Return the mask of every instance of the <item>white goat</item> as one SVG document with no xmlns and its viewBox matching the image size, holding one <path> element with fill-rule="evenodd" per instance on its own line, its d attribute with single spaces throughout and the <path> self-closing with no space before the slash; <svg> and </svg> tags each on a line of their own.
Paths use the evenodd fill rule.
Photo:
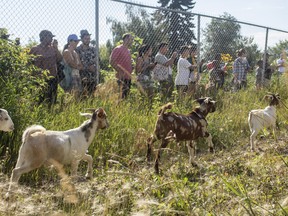
<svg viewBox="0 0 288 216">
<path fill-rule="evenodd" d="M 254 141 L 257 135 L 262 129 L 272 127 L 275 138 L 276 136 L 275 132 L 276 126 L 276 107 L 279 103 L 280 99 L 279 94 L 275 94 L 269 93 L 263 98 L 269 99 L 270 101 L 269 106 L 268 106 L 264 109 L 252 110 L 249 112 L 248 121 L 249 126 L 251 133 L 250 139 L 251 151 L 255 151 L 254 145 Z"/>
<path fill-rule="evenodd" d="M 86 177 L 92 178 L 93 169 L 92 166 L 93 158 L 89 155 L 86 152 L 94 137 L 97 130 L 108 127 L 108 122 L 105 111 L 101 108 L 98 109 L 93 111 L 93 114 L 87 113 L 81 115 L 91 118 L 86 121 L 79 127 L 65 131 L 50 131 L 39 125 L 33 125 L 25 130 L 22 136 L 22 144 L 20 148 L 17 163 L 15 168 L 12 172 L 8 193 L 8 197 L 12 183 L 17 183 L 21 175 L 37 168 L 43 165 L 53 165 L 59 173 L 59 165 L 71 164 L 71 175 L 76 177 L 79 162 L 83 159 L 88 162 Z"/>
<path fill-rule="evenodd" d="M 14 124 L 12 120 L 7 111 L 8 110 L 3 109 L 0 109 L 0 131 L 2 131 L 9 132 L 14 130 Z"/>
</svg>

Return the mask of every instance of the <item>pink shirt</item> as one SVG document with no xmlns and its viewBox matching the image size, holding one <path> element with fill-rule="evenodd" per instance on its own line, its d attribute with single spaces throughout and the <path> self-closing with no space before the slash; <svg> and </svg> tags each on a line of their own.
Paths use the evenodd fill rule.
<svg viewBox="0 0 288 216">
<path fill-rule="evenodd" d="M 132 66 L 132 61 L 130 51 L 125 46 L 121 45 L 120 45 L 116 47 L 115 47 L 112 52 L 111 55 L 111 59 L 118 65 L 123 68 L 124 68 L 127 73 L 121 71 L 117 71 L 116 76 L 119 79 L 126 79 L 130 80 L 131 78 L 131 74 L 133 69 Z"/>
</svg>

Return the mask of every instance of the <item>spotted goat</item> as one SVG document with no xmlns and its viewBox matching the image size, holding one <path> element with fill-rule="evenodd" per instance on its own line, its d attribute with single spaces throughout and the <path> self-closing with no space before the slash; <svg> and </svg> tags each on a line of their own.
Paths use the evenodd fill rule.
<svg viewBox="0 0 288 216">
<path fill-rule="evenodd" d="M 268 106 L 264 109 L 250 110 L 248 118 L 248 122 L 251 134 L 250 139 L 250 145 L 251 151 L 255 151 L 254 141 L 259 132 L 265 128 L 267 128 L 272 127 L 275 138 L 277 138 L 276 135 L 275 131 L 276 127 L 276 106 L 279 105 L 280 99 L 280 98 L 279 94 L 268 93 L 268 94 L 264 96 L 264 99 L 268 99 L 270 101 Z"/>
<path fill-rule="evenodd" d="M 79 127 L 65 131 L 55 131 L 47 130 L 40 125 L 33 125 L 25 130 L 22 136 L 22 144 L 20 148 L 17 163 L 15 168 L 12 172 L 8 194 L 13 183 L 17 183 L 21 175 L 40 167 L 43 165 L 54 165 L 58 172 L 61 172 L 62 165 L 69 164 L 71 165 L 71 175 L 76 177 L 79 162 L 82 160 L 86 160 L 88 162 L 88 166 L 86 176 L 88 178 L 92 178 L 93 169 L 92 164 L 93 161 L 92 156 L 86 153 L 95 136 L 97 130 L 108 128 L 108 121 L 104 109 L 100 108 L 96 110 L 92 109 L 93 113 L 79 113 L 83 116 L 90 118 Z"/>
<path fill-rule="evenodd" d="M 154 133 L 147 141 L 148 148 L 147 151 L 147 160 L 151 161 L 152 146 L 155 141 L 161 140 L 161 145 L 156 156 L 155 164 L 154 167 L 157 174 L 159 173 L 159 162 L 161 153 L 161 149 L 166 147 L 171 139 L 178 141 L 188 141 L 187 146 L 189 154 L 189 161 L 192 165 L 196 165 L 196 162 L 194 161 L 195 153 L 195 145 L 193 141 L 200 137 L 204 137 L 207 139 L 210 152 L 214 152 L 214 147 L 211 134 L 208 132 L 207 127 L 208 124 L 206 120 L 206 116 L 216 110 L 215 101 L 208 97 L 202 98 L 195 100 L 201 105 L 195 108 L 192 112 L 186 115 L 180 114 L 173 112 L 164 112 L 168 109 L 172 109 L 172 104 L 168 103 L 161 108 L 158 114 L 158 118 L 156 122 Z"/>
</svg>

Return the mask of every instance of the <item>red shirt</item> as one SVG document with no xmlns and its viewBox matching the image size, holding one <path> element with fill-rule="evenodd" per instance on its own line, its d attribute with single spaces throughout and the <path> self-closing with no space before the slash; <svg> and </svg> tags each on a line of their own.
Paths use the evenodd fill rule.
<svg viewBox="0 0 288 216">
<path fill-rule="evenodd" d="M 126 73 L 122 71 L 117 71 L 116 76 L 119 79 L 126 79 L 130 80 L 131 78 L 131 74 L 133 69 L 132 66 L 132 61 L 130 52 L 127 47 L 123 46 L 124 45 L 120 45 L 116 47 L 115 47 L 112 52 L 111 55 L 111 59 L 118 65 L 124 69 L 128 73 Z"/>
</svg>

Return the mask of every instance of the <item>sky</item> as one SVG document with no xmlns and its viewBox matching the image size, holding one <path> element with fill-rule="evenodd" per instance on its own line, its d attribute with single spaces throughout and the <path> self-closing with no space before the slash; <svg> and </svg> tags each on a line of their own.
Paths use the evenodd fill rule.
<svg viewBox="0 0 288 216">
<path fill-rule="evenodd" d="M 29 39 L 39 41 L 39 32 L 44 29 L 50 29 L 61 46 L 65 45 L 68 35 L 74 33 L 79 35 L 81 29 L 87 29 L 92 35 L 92 39 L 95 38 L 95 0 L 44 0 L 0 0 L 0 27 L 6 27 L 11 35 L 10 38 L 20 37 L 22 44 L 28 43 Z M 195 0 L 196 4 L 192 12 L 213 16 L 217 16 L 222 15 L 226 12 L 234 16 L 237 20 L 288 31 L 288 26 L 286 25 L 288 18 L 288 0 L 240 0 Z M 122 21 L 126 20 L 124 4 L 110 0 L 99 0 L 99 36 L 100 44 L 105 44 L 107 39 L 111 39 L 112 35 L 110 30 L 111 26 L 106 22 L 106 18 L 109 17 Z M 249 27 L 245 25 L 241 25 L 241 34 L 245 36 L 252 36 L 262 49 L 264 47 L 266 30 L 261 28 L 253 27 Z M 280 40 L 288 39 L 288 33 L 280 33 L 276 31 L 269 30 L 269 36 L 268 45 L 272 46 Z M 154 6 L 158 6 L 157 0 L 138 0 L 132 2 Z M 206 27 L 204 26 L 212 20 L 207 18 L 201 18 L 201 27 Z M 146 9 L 152 12 L 153 10 Z"/>
</svg>

